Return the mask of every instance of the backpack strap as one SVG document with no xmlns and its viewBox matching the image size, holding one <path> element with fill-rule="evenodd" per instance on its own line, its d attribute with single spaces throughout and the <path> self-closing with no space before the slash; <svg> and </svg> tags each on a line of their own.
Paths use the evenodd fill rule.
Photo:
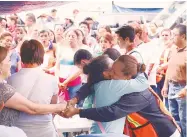
<svg viewBox="0 0 187 137">
<path fill-rule="evenodd" d="M 130 55 L 134 53 L 138 53 L 140 55 L 142 63 L 142 65 L 140 62 L 140 69 L 142 66 L 143 63 L 144 64 L 143 58 L 141 54 L 140 54 L 141 53 L 135 50 L 133 51 L 128 55 Z M 148 80 L 148 77 L 144 76 L 147 78 Z M 145 73 L 143 74 L 145 75 Z"/>
<path fill-rule="evenodd" d="M 97 121 L 97 123 L 102 133 L 106 133 L 106 132 L 102 124 L 102 123 Z"/>
<path fill-rule="evenodd" d="M 99 127 L 99 129 L 100 129 L 102 133 L 106 133 L 106 132 L 101 122 L 97 121 L 97 123 Z M 94 107 L 96 107 L 96 98 L 94 96 Z"/>
<path fill-rule="evenodd" d="M 138 53 L 140 55 L 142 62 L 143 63 L 144 63 L 142 55 L 140 54 L 141 53 L 135 50 L 133 51 L 128 55 L 130 55 L 134 53 Z M 144 71 L 144 75 L 148 81 L 148 76 Z M 141 65 L 140 66 L 141 68 Z"/>
<path fill-rule="evenodd" d="M 133 50 L 135 51 L 130 52 L 129 56 L 130 55 L 134 53 L 138 53 L 140 55 L 142 62 L 143 63 L 144 63 L 143 58 L 139 51 Z"/>
</svg>

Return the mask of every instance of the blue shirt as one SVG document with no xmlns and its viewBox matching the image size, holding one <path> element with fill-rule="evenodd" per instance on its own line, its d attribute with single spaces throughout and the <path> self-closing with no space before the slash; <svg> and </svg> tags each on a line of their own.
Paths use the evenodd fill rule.
<svg viewBox="0 0 187 137">
<path fill-rule="evenodd" d="M 101 107 L 110 105 L 118 101 L 122 95 L 123 96 L 125 94 L 129 94 L 135 92 L 139 92 L 143 91 L 149 87 L 148 81 L 145 77 L 143 73 L 138 75 L 137 76 L 135 79 L 127 80 L 108 80 L 102 81 L 94 85 L 95 94 L 93 105 L 94 103 L 94 107 Z M 125 116 L 121 118 L 111 122 L 103 122 L 101 123 L 106 133 L 123 133 L 123 129 L 125 120 Z M 101 131 L 99 127 L 98 128 L 98 123 L 94 123 L 91 129 L 91 133 L 101 133 Z"/>
</svg>

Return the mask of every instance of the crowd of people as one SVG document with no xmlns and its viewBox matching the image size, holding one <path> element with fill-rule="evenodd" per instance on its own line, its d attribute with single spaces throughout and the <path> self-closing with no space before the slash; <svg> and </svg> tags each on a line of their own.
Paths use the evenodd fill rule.
<svg viewBox="0 0 187 137">
<path fill-rule="evenodd" d="M 24 22 L 15 14 L 11 15 L 6 18 L 0 17 L 0 105 L 0 136 L 5 136 L 10 137 L 14 136 L 25 137 L 59 137 L 53 122 L 54 115 L 59 115 L 65 118 L 70 118 L 75 115 L 79 115 L 82 118 L 90 119 L 94 121 L 90 130 L 90 136 L 101 137 L 120 137 L 126 135 L 130 137 L 186 137 L 186 94 L 187 90 L 186 81 L 186 25 L 182 24 L 178 24 L 172 30 L 163 27 L 159 33 L 156 23 L 143 24 L 138 21 L 130 21 L 114 30 L 105 25 L 99 25 L 96 31 L 92 30 L 94 21 L 90 16 L 79 22 L 67 17 L 64 24 L 55 24 L 59 19 L 56 15 L 57 10 L 51 10 L 51 16 L 39 16 L 37 19 L 33 13 L 27 13 Z M 55 28 L 51 29 L 51 24 Z"/>
</svg>

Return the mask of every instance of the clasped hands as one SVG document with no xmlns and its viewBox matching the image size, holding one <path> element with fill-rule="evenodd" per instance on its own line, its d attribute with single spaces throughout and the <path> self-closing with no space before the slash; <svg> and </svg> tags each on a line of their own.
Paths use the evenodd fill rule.
<svg viewBox="0 0 187 137">
<path fill-rule="evenodd" d="M 75 115 L 80 113 L 80 109 L 76 108 L 75 107 L 76 102 L 77 103 L 75 98 L 72 99 L 67 102 L 66 109 L 59 114 L 57 114 L 65 118 L 69 118 Z"/>
<path fill-rule="evenodd" d="M 63 82 L 64 83 L 58 83 L 59 90 L 60 88 L 63 92 L 64 91 L 67 89 L 67 83 Z"/>
</svg>

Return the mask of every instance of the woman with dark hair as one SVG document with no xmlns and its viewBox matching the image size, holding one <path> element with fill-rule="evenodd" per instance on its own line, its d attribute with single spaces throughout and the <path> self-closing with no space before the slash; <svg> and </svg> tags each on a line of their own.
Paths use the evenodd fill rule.
<svg viewBox="0 0 187 137">
<path fill-rule="evenodd" d="M 88 76 L 88 83 L 90 86 L 94 84 L 93 89 L 95 90 L 95 94 L 87 98 L 85 102 L 84 107 L 90 107 L 92 103 L 95 107 L 99 107 L 106 106 L 117 101 L 122 95 L 127 94 L 134 92 L 139 92 L 144 90 L 148 88 L 148 84 L 146 78 L 141 74 L 139 75 L 134 79 L 130 80 L 132 76 L 138 75 L 137 74 L 137 73 L 142 71 L 144 70 L 139 70 L 139 65 L 134 57 L 130 56 L 128 56 L 124 57 L 125 62 L 127 60 L 129 61 L 126 66 L 126 68 L 130 68 L 128 67 L 134 68 L 129 70 L 128 70 L 124 68 L 126 73 L 124 77 L 122 78 L 127 80 L 113 80 L 109 81 L 106 79 L 110 79 L 111 75 L 110 74 L 110 70 L 112 66 L 113 62 L 108 56 L 104 55 L 105 56 L 100 56 L 94 59 L 87 65 L 85 65 L 84 69 L 84 73 L 89 75 Z M 112 122 L 105 123 L 101 123 L 106 131 L 106 133 L 123 133 L 123 129 L 125 117 L 120 119 Z M 91 129 L 91 133 L 102 133 L 102 132 L 99 128 L 99 123 L 95 122 L 92 127 Z M 120 66 L 119 62 L 115 62 L 114 65 Z M 102 92 L 104 88 L 107 92 Z M 122 57 L 118 59 L 119 61 Z M 102 80 L 106 80 L 107 81 L 102 81 Z M 103 97 L 105 98 L 103 101 Z"/>
<path fill-rule="evenodd" d="M 77 33 L 78 31 L 79 36 L 78 37 L 81 43 L 80 44 L 88 45 L 87 44 L 86 39 L 82 30 L 80 29 L 76 29 Z"/>
<path fill-rule="evenodd" d="M 56 43 L 56 40 L 54 30 L 53 32 L 50 28 L 49 32 L 50 40 L 52 43 Z"/>
<path fill-rule="evenodd" d="M 80 50 L 81 49 L 85 49 L 91 52 L 93 52 L 90 50 L 92 50 L 87 44 L 86 39 L 82 30 L 81 29 L 77 29 L 74 31 L 76 31 L 78 35 L 78 39 L 79 41 L 78 42 Z"/>
<path fill-rule="evenodd" d="M 145 71 L 145 65 L 137 65 L 139 64 L 135 58 L 129 55 L 122 55 L 115 61 L 111 68 L 109 73 L 107 74 L 110 65 L 109 60 L 107 61 L 106 57 L 99 57 L 92 61 L 84 70 L 88 73 L 89 91 L 91 89 L 96 92 L 91 95 L 95 97 L 92 99 L 92 103 L 97 108 L 83 109 L 79 109 L 69 106 L 64 115 L 64 116 L 69 117 L 73 115 L 78 114 L 82 117 L 102 122 L 95 122 L 92 128 L 96 132 L 102 133 L 106 133 L 110 132 L 117 133 L 122 132 L 123 128 L 124 117 L 128 116 L 125 124 L 128 124 L 124 133 L 130 135 L 130 137 L 133 136 L 131 132 L 136 135 L 140 135 L 144 136 L 149 135 L 155 137 L 179 137 L 180 135 L 178 128 L 175 121 L 171 116 L 168 111 L 161 107 L 159 103 L 163 105 L 160 101 L 158 97 L 154 92 L 146 87 L 144 82 L 145 78 L 144 74 L 138 74 L 136 77 L 136 73 Z M 91 94 L 86 88 L 81 91 L 85 93 L 87 92 Z M 119 102 L 116 97 L 122 96 Z M 69 104 L 74 104 L 73 100 L 71 100 Z M 125 79 L 130 79 L 130 81 L 122 81 Z M 117 102 L 113 104 L 112 102 L 116 99 Z M 111 81 L 105 79 L 116 79 Z M 121 83 L 116 80 L 120 80 L 121 78 Z M 139 82 L 140 85 L 135 85 Z M 133 76 L 135 79 L 131 79 Z M 139 89 L 143 87 L 145 89 Z M 119 106 L 119 109 L 115 108 Z M 79 98 L 76 99 L 79 100 Z"/>
<path fill-rule="evenodd" d="M 11 85 L 21 94 L 25 97 L 32 101 L 37 102 L 44 104 L 55 104 L 57 103 L 58 93 L 58 85 L 55 77 L 51 75 L 45 73 L 41 68 L 41 64 L 43 63 L 44 55 L 45 52 L 43 46 L 39 41 L 30 39 L 32 40 L 25 40 L 22 45 L 20 51 L 21 60 L 23 64 L 22 69 L 14 75 L 8 78 L 7 83 Z M 44 137 L 42 136 L 49 137 L 56 137 L 56 131 L 53 123 L 53 119 L 51 114 L 45 115 L 39 116 L 41 115 L 30 115 L 23 112 L 21 112 L 19 118 L 16 123 L 16 126 L 24 130 L 28 137 Z M 36 133 L 40 133 L 41 134 L 36 134 Z"/>
<path fill-rule="evenodd" d="M 89 35 L 91 30 L 90 25 L 86 22 L 82 21 L 84 22 L 80 22 L 79 25 L 79 27 L 83 32 L 86 39 L 87 45 L 88 46 L 91 48 L 93 53 L 95 54 L 96 53 L 97 55 L 98 48 L 97 44 L 98 44 L 95 38 L 90 36 L 91 35 Z"/>
<path fill-rule="evenodd" d="M 69 98 L 73 98 L 75 95 L 77 91 L 81 86 L 81 80 L 80 76 L 81 72 L 79 68 L 74 65 L 73 58 L 76 51 L 80 48 L 79 45 L 79 38 L 78 40 L 79 33 L 75 30 L 77 29 L 68 29 L 64 35 L 65 35 L 65 39 L 63 44 L 58 50 L 56 65 L 56 69 L 55 74 L 58 79 L 59 77 L 59 87 L 60 89 L 59 94 L 60 98 L 64 96 L 65 94 L 65 100 L 69 100 Z"/>
<path fill-rule="evenodd" d="M 54 32 L 57 45 L 58 43 L 62 43 L 63 41 L 63 37 L 64 29 L 62 25 L 61 24 L 59 25 L 55 25 Z"/>
</svg>

